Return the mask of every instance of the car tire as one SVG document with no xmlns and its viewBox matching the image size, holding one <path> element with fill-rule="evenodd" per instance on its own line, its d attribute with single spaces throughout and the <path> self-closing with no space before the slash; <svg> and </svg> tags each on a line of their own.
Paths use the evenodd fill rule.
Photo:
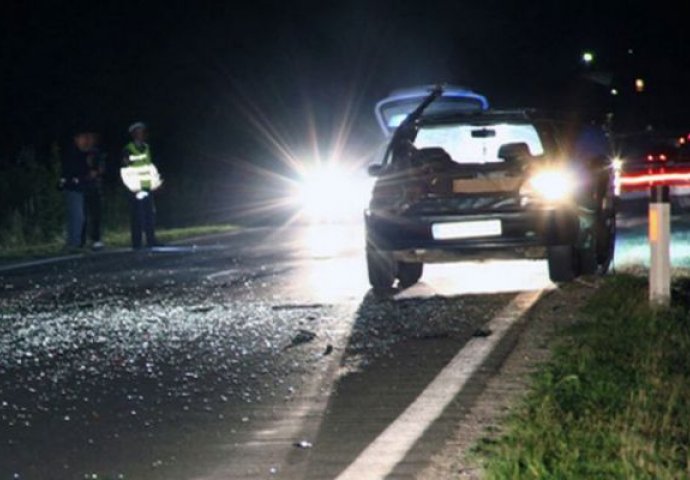
<svg viewBox="0 0 690 480">
<path fill-rule="evenodd" d="M 573 280 L 579 275 L 579 256 L 577 251 L 574 246 L 569 245 L 548 246 L 547 253 L 548 266 L 549 272 L 549 276 L 552 282 L 557 283 L 568 282 Z"/>
<path fill-rule="evenodd" d="M 397 269 L 398 270 L 397 275 L 401 288 L 409 288 L 418 282 L 423 273 L 423 263 L 413 262 L 415 263 L 402 262 L 398 262 Z"/>
<path fill-rule="evenodd" d="M 387 291 L 393 288 L 397 271 L 396 264 L 391 255 L 372 246 L 368 246 L 366 250 L 366 257 L 369 281 L 372 288 L 376 291 Z"/>
</svg>

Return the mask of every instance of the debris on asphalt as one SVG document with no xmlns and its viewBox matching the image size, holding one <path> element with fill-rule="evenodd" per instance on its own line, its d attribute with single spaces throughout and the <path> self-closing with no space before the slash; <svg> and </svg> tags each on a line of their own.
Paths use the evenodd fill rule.
<svg viewBox="0 0 690 480">
<path fill-rule="evenodd" d="M 313 444 L 310 442 L 306 440 L 301 440 L 301 441 L 293 443 L 293 446 L 303 449 L 309 449 L 313 447 Z"/>
<path fill-rule="evenodd" d="M 317 303 L 312 304 L 289 304 L 275 305 L 271 307 L 273 311 L 288 310 L 295 310 L 316 309 L 320 309 L 325 307 L 325 305 Z"/>
<path fill-rule="evenodd" d="M 473 334 L 473 337 L 477 337 L 481 338 L 490 336 L 493 333 L 491 329 L 483 327 L 479 327 L 481 328 L 476 329 Z"/>
<path fill-rule="evenodd" d="M 285 347 L 286 350 L 312 341 L 316 338 L 316 334 L 312 331 L 303 329 L 299 329 L 297 334 L 293 337 L 290 344 Z"/>
<path fill-rule="evenodd" d="M 205 313 L 210 311 L 213 310 L 214 306 L 212 305 L 201 305 L 197 306 L 189 307 L 188 311 L 192 313 Z"/>
<path fill-rule="evenodd" d="M 131 272 L 80 272 L 76 282 L 70 269 L 22 283 L 20 278 L 9 291 L 0 282 L 0 444 L 8 457 L 16 458 L 17 468 L 32 465 L 36 456 L 45 457 L 44 439 L 59 435 L 63 446 L 77 450 L 87 444 L 99 451 L 132 449 L 143 439 L 153 445 L 160 443 L 166 425 L 178 425 L 182 431 L 190 425 L 233 433 L 249 431 L 257 418 L 254 409 L 269 401 L 292 400 L 314 370 L 324 367 L 336 350 L 345 352 L 344 372 L 353 372 L 380 357 L 387 357 L 399 342 L 444 336 L 461 339 L 470 337 L 479 320 L 501 306 L 503 296 L 487 307 L 486 300 L 474 296 L 379 300 L 367 295 L 356 306 L 326 303 L 299 303 L 310 299 L 285 297 L 278 286 L 267 295 L 263 285 L 253 281 L 236 285 L 232 292 L 220 285 L 200 283 L 192 274 L 180 275 L 178 280 L 156 283 L 161 270 L 139 268 L 136 260 Z M 80 460 L 75 457 L 62 478 L 80 478 L 75 471 Z M 143 454 L 140 462 L 148 468 L 160 457 Z M 340 332 L 352 324 L 352 336 Z M 281 354 L 285 350 L 300 346 L 290 354 Z M 309 441 L 298 448 L 311 448 Z M 49 461 L 44 468 L 57 467 Z"/>
</svg>

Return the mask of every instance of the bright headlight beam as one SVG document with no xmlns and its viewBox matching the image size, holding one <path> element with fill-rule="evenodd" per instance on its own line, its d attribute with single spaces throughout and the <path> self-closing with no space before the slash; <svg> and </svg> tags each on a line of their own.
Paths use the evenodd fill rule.
<svg viewBox="0 0 690 480">
<path fill-rule="evenodd" d="M 361 179 L 346 169 L 333 165 L 324 165 L 304 172 L 298 182 L 295 194 L 295 200 L 302 212 L 310 221 L 332 221 L 343 220 L 352 215 L 360 215 L 366 206 L 371 189 L 370 181 L 366 179 Z"/>
<path fill-rule="evenodd" d="M 568 198 L 573 192 L 575 188 L 575 182 L 572 174 L 566 170 L 560 169 L 549 169 L 536 172 L 529 180 L 529 185 L 532 191 L 542 198 L 548 201 L 559 201 Z"/>
</svg>

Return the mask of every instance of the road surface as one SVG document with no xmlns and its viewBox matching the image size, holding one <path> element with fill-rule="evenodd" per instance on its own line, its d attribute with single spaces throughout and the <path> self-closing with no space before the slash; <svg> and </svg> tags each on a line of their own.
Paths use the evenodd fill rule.
<svg viewBox="0 0 690 480">
<path fill-rule="evenodd" d="M 155 251 L 101 253 L 0 272 L 0 479 L 120 479 L 335 478 L 358 462 L 371 446 L 443 372 L 448 363 L 476 338 L 493 334 L 485 328 L 522 293 L 552 288 L 543 261 L 492 261 L 427 267 L 422 283 L 386 298 L 373 296 L 367 286 L 360 226 L 330 226 L 246 230 Z M 414 477 L 444 438 L 443 421 L 433 417 L 422 441 L 411 437 L 411 448 L 393 461 L 392 478 Z"/>
</svg>

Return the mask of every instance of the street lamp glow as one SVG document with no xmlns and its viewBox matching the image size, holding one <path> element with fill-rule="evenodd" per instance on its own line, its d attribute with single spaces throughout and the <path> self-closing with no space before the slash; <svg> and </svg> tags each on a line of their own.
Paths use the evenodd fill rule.
<svg viewBox="0 0 690 480">
<path fill-rule="evenodd" d="M 610 92 L 612 96 L 617 96 L 619 92 L 618 91 L 616 88 L 612 88 Z"/>
<path fill-rule="evenodd" d="M 582 61 L 587 65 L 591 64 L 594 60 L 594 55 L 593 53 L 589 51 L 585 51 L 582 55 Z"/>
<path fill-rule="evenodd" d="M 645 89 L 645 83 L 644 79 L 640 78 L 637 78 L 635 81 L 635 90 L 639 93 L 643 92 Z"/>
</svg>

